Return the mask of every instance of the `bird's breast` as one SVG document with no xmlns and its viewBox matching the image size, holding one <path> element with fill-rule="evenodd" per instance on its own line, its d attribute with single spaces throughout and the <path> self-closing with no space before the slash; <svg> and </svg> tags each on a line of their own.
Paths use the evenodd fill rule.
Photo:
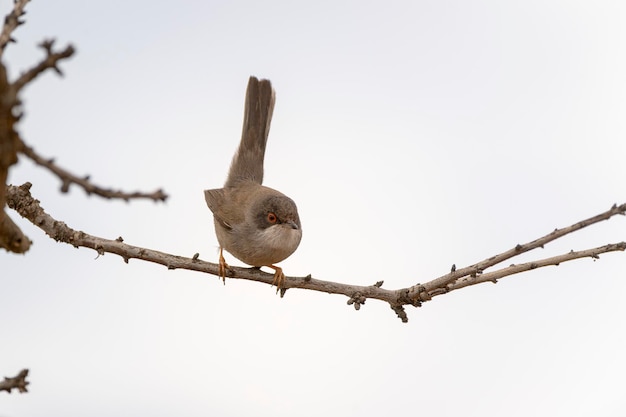
<svg viewBox="0 0 626 417">
<path fill-rule="evenodd" d="M 246 234 L 246 241 L 244 245 L 237 245 L 230 248 L 226 247 L 225 249 L 242 261 L 249 265 L 256 266 L 270 265 L 280 262 L 290 256 L 298 247 L 302 237 L 302 233 L 301 229 L 295 229 L 287 224 L 278 224 L 264 229 L 257 229 L 253 232 L 248 231 Z"/>
</svg>

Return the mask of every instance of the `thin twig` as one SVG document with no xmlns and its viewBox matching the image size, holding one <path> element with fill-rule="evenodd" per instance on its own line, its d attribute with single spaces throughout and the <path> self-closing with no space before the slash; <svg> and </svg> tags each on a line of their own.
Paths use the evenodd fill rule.
<svg viewBox="0 0 626 417">
<path fill-rule="evenodd" d="M 500 278 L 520 273 L 547 266 L 557 266 L 564 262 L 587 257 L 595 259 L 599 259 L 599 254 L 615 251 L 622 251 L 626 250 L 626 242 L 621 242 L 579 251 L 571 251 L 565 254 L 516 265 L 514 264 L 498 270 L 473 276 L 466 276 L 447 286 L 448 291 L 456 290 L 468 286 L 486 282 L 491 282 L 495 283 Z"/>
<path fill-rule="evenodd" d="M 348 303 L 358 310 L 369 297 L 387 302 L 403 322 L 409 320 L 403 306 L 411 305 L 416 307 L 436 296 L 467 286 L 494 280 L 528 270 L 550 265 L 554 265 L 582 257 L 597 258 L 599 254 L 615 251 L 625 251 L 626 241 L 578 252 L 574 252 L 521 265 L 508 267 L 490 274 L 476 274 L 474 279 L 459 280 L 457 277 L 454 284 L 450 285 L 443 291 L 434 283 L 437 279 L 422 285 L 418 284 L 412 287 L 393 290 L 384 289 L 380 281 L 368 286 L 351 285 L 315 279 L 310 276 L 302 277 L 286 277 L 281 294 L 281 298 L 289 288 L 298 288 L 334 294 L 341 294 L 348 297 Z M 43 230 L 54 240 L 67 243 L 77 247 L 86 247 L 96 250 L 98 254 L 113 253 L 122 257 L 126 263 L 133 258 L 164 265 L 169 269 L 184 269 L 198 271 L 219 276 L 219 265 L 200 260 L 198 253 L 189 258 L 125 244 L 121 237 L 114 240 L 100 238 L 68 227 L 65 223 L 56 220 L 44 211 L 37 200 L 31 196 L 29 182 L 19 186 L 7 186 L 7 204 L 25 218 Z M 229 267 L 227 277 L 256 281 L 271 285 L 273 281 L 273 274 L 268 274 L 256 268 Z M 592 218 L 596 222 L 621 213 L 626 209 L 625 203 L 620 211 L 616 206 L 607 212 Z M 415 297 L 410 291 L 418 293 L 420 298 Z M 575 225 L 562 230 L 571 230 Z M 590 225 L 589 219 L 583 223 Z"/>
<path fill-rule="evenodd" d="M 45 40 L 38 45 L 46 51 L 46 57 L 35 66 L 20 75 L 12 84 L 14 90 L 16 95 L 22 88 L 41 74 L 48 69 L 53 69 L 58 75 L 62 76 L 63 74 L 57 64 L 60 60 L 68 58 L 74 54 L 75 50 L 73 46 L 69 45 L 63 50 L 59 52 L 52 51 L 54 40 Z"/>
<path fill-rule="evenodd" d="M 94 194 L 109 199 L 122 199 L 126 201 L 133 199 L 150 199 L 156 201 L 165 201 L 168 197 L 161 188 L 150 193 L 138 192 L 126 192 L 119 190 L 107 189 L 96 185 L 91 182 L 89 176 L 79 177 L 71 173 L 55 164 L 53 159 L 46 159 L 37 154 L 32 147 L 23 144 L 21 152 L 37 164 L 46 168 L 58 177 L 62 181 L 61 192 L 67 193 L 71 184 L 75 184 L 83 188 L 88 195 Z"/>
<path fill-rule="evenodd" d="M 25 13 L 24 9 L 26 5 L 30 0 L 15 0 L 14 3 L 13 9 L 10 13 L 6 15 L 4 24 L 2 30 L 0 34 L 0 56 L 2 55 L 7 44 L 15 41 L 11 36 L 13 31 L 20 25 L 25 21 L 19 20 Z"/>
<path fill-rule="evenodd" d="M 25 379 L 28 375 L 29 371 L 28 369 L 23 369 L 14 377 L 5 377 L 4 381 L 0 381 L 0 391 L 6 391 L 11 394 L 12 389 L 17 389 L 19 393 L 24 393 L 28 391 L 26 386 L 30 383 Z"/>
<path fill-rule="evenodd" d="M 616 215 L 624 215 L 626 212 L 626 203 L 619 205 L 614 204 L 609 210 L 602 213 L 571 225 L 560 229 L 556 229 L 547 235 L 524 244 L 519 244 L 509 250 L 481 261 L 470 266 L 454 270 L 421 286 L 415 286 L 411 288 L 410 297 L 415 298 L 419 297 L 420 292 L 424 291 L 437 293 L 449 291 L 457 280 L 466 277 L 474 278 L 481 275 L 488 268 L 526 252 L 541 247 L 552 241 L 596 223 L 606 220 Z M 478 279 L 476 283 L 485 282 Z"/>
</svg>

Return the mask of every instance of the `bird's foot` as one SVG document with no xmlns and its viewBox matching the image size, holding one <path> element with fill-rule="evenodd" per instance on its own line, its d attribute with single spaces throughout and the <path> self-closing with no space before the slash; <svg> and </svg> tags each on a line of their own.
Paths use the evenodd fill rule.
<svg viewBox="0 0 626 417">
<path fill-rule="evenodd" d="M 220 247 L 219 264 L 218 273 L 220 278 L 223 280 L 225 286 L 225 282 L 226 272 L 228 268 L 229 270 L 229 266 L 226 262 L 224 257 L 223 256 L 223 251 Z"/>
<path fill-rule="evenodd" d="M 267 266 L 275 270 L 274 279 L 273 277 L 272 285 L 275 285 L 277 288 L 276 292 L 277 292 L 283 288 L 283 285 L 285 280 L 285 276 L 281 268 L 273 265 L 269 265 Z"/>
</svg>

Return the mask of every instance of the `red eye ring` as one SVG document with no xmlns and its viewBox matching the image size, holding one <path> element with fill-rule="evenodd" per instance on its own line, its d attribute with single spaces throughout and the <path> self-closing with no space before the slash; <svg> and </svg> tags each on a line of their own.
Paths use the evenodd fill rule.
<svg viewBox="0 0 626 417">
<path fill-rule="evenodd" d="M 272 212 L 269 212 L 267 215 L 267 221 L 272 224 L 273 224 L 277 223 L 278 219 L 276 215 Z"/>
</svg>

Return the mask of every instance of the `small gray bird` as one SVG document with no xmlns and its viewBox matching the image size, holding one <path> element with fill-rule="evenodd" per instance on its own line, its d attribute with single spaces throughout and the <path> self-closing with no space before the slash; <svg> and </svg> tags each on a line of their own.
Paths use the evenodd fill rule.
<svg viewBox="0 0 626 417">
<path fill-rule="evenodd" d="M 296 205 L 293 200 L 278 191 L 262 185 L 264 155 L 276 96 L 269 80 L 260 80 L 250 76 L 246 94 L 243 129 L 240 145 L 232 160 L 228 176 L 223 188 L 204 191 L 207 204 L 214 216 L 215 232 L 220 245 L 219 266 L 219 275 L 225 281 L 227 265 L 223 256 L 224 249 L 243 262 L 256 267 L 266 266 L 275 270 L 273 284 L 280 290 L 284 282 L 284 275 L 281 268 L 274 265 L 290 256 L 298 248 L 302 235 L 302 229 Z"/>
</svg>

